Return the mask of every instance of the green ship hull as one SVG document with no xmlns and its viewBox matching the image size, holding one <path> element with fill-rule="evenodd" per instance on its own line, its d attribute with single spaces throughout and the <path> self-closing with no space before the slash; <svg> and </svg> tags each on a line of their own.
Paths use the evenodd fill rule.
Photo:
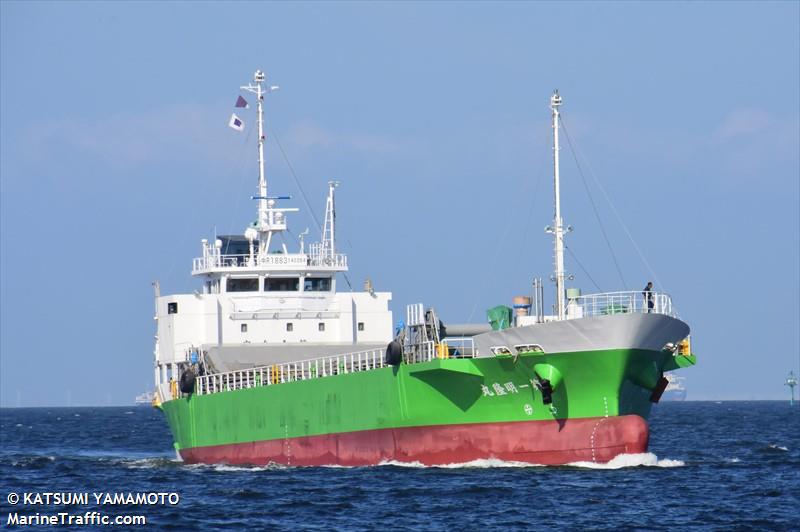
<svg viewBox="0 0 800 532">
<path fill-rule="evenodd" d="M 192 394 L 162 403 L 178 451 L 186 462 L 246 464 L 333 465 L 367 465 L 396 460 L 428 464 L 459 463 L 483 457 L 546 464 L 609 460 L 621 453 L 645 452 L 648 440 L 647 418 L 663 372 L 694 363 L 694 356 L 639 349 L 611 349 L 594 351 L 471 358 L 446 358 L 273 384 L 266 379 L 247 388 L 203 394 Z M 550 404 L 540 385 L 545 378 L 553 389 Z"/>
</svg>

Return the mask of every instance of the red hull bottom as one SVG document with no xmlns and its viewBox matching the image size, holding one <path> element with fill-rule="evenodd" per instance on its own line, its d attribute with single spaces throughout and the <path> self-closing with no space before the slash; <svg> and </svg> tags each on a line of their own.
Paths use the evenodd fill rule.
<svg viewBox="0 0 800 532">
<path fill-rule="evenodd" d="M 186 463 L 220 463 L 242 465 L 265 465 L 271 463 L 295 466 L 310 466 L 331 465 L 356 466 L 375 465 L 386 461 L 417 462 L 427 465 L 439 465 L 468 462 L 486 458 L 545 465 L 556 465 L 582 461 L 606 462 L 623 453 L 642 453 L 647 451 L 649 433 L 646 421 L 637 414 L 606 418 L 587 418 L 556 421 L 528 421 L 411 427 L 373 430 L 182 449 L 180 453 Z"/>
</svg>

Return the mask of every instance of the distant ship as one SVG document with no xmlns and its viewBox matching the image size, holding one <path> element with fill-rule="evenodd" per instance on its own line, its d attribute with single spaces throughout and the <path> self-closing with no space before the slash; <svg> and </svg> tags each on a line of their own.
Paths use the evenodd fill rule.
<svg viewBox="0 0 800 532">
<path fill-rule="evenodd" d="M 668 384 L 664 391 L 661 401 L 684 401 L 687 395 L 687 391 L 684 385 L 685 377 L 678 376 L 668 372 L 665 376 L 668 380 Z"/>
<path fill-rule="evenodd" d="M 136 396 L 135 399 L 135 405 L 151 405 L 157 394 L 153 391 L 145 392 Z"/>
<path fill-rule="evenodd" d="M 241 88 L 256 95 L 259 177 L 256 220 L 239 236 L 216 235 L 212 241 L 202 239 L 202 255 L 193 261 L 192 275 L 202 280 L 200 291 L 162 296 L 155 282 L 157 332 L 155 350 L 156 405 L 165 413 L 178 452 L 186 463 L 321 465 L 368 465 L 391 461 L 445 464 L 491 458 L 540 464 L 562 464 L 580 461 L 607 462 L 622 453 L 645 453 L 649 439 L 648 414 L 669 384 L 664 373 L 696 363 L 689 344 L 689 326 L 678 318 L 669 295 L 647 290 L 584 295 L 564 284 L 572 278 L 564 269 L 565 236 L 571 229 L 561 218 L 559 178 L 559 111 L 562 101 L 557 91 L 550 99 L 553 133 L 555 216 L 549 231 L 555 239 L 555 313 L 546 316 L 541 279 L 537 279 L 532 297 L 518 296 L 511 307 L 503 305 L 487 310 L 489 324 L 444 324 L 433 310 L 418 303 L 407 306 L 404 322 L 393 331 L 389 292 L 376 292 L 368 279 L 362 291 L 338 290 L 337 275 L 348 271 L 347 257 L 335 248 L 334 182 L 329 183 L 321 240 L 307 247 L 300 232 L 298 252 L 288 250 L 287 217 L 298 209 L 277 206 L 289 196 L 268 194 L 264 165 L 263 95 L 273 90 L 258 70 L 253 83 Z M 416 255 L 418 272 L 424 272 L 430 261 L 446 261 L 446 248 L 431 256 L 417 255 L 410 237 L 397 251 Z M 479 213 L 470 223 L 490 224 L 508 212 L 502 206 Z M 397 208 L 398 219 L 419 214 L 411 204 Z M 234 114 L 229 125 L 241 132 L 244 123 Z M 492 271 L 478 283 L 493 284 Z M 237 107 L 248 106 L 240 95 Z"/>
</svg>

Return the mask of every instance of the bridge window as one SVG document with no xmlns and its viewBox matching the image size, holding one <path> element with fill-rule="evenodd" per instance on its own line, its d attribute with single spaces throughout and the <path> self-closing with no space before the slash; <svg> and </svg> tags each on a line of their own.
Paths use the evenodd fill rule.
<svg viewBox="0 0 800 532">
<path fill-rule="evenodd" d="M 248 329 L 248 327 L 246 323 L 242 323 L 240 329 L 242 333 L 246 333 Z"/>
<path fill-rule="evenodd" d="M 357 326 L 357 330 L 360 331 L 364 331 L 364 322 L 358 322 Z"/>
<path fill-rule="evenodd" d="M 319 324 L 318 322 L 318 329 L 320 332 L 324 332 L 325 330 L 325 324 L 324 322 L 320 322 Z"/>
<path fill-rule="evenodd" d="M 287 324 L 286 322 L 286 331 L 288 332 L 292 332 L 293 330 L 293 324 L 292 322 L 288 322 Z"/>
<path fill-rule="evenodd" d="M 229 292 L 257 292 L 259 289 L 258 277 L 252 278 L 227 278 L 226 291 Z"/>
<path fill-rule="evenodd" d="M 169 302 L 167 305 L 168 314 L 177 314 L 178 312 L 178 303 L 176 302 Z"/>
<path fill-rule="evenodd" d="M 277 277 L 275 278 L 269 277 L 264 280 L 264 291 L 299 291 L 299 278 L 295 277 L 291 278 L 281 278 Z"/>
<path fill-rule="evenodd" d="M 331 291 L 331 278 L 327 277 L 319 278 L 307 277 L 304 282 L 304 291 L 309 292 L 314 292 Z"/>
</svg>

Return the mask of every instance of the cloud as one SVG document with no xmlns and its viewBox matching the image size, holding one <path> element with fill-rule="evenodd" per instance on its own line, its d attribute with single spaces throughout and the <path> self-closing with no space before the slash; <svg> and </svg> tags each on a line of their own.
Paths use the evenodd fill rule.
<svg viewBox="0 0 800 532">
<path fill-rule="evenodd" d="M 167 160 L 183 160 L 187 158 L 228 161 L 232 159 L 237 134 L 226 127 L 228 117 L 215 108 L 192 104 L 182 104 L 138 113 L 124 112 L 92 119 L 67 118 L 55 121 L 32 124 L 21 134 L 21 145 L 26 156 L 33 160 L 45 161 L 55 156 L 76 155 L 105 162 L 115 166 L 141 165 Z"/>
<path fill-rule="evenodd" d="M 784 180 L 796 180 L 796 169 L 798 161 L 798 134 L 800 128 L 796 117 L 778 117 L 763 110 L 742 108 L 730 112 L 717 128 L 713 130 L 708 145 L 710 151 L 705 153 L 705 157 L 717 162 L 726 179 L 732 176 L 740 176 L 761 180 L 765 178 Z"/>
<path fill-rule="evenodd" d="M 285 136 L 288 142 L 299 148 L 304 149 L 320 148 L 325 149 L 348 149 L 363 153 L 384 154 L 398 152 L 403 148 L 401 143 L 383 136 L 368 134 L 349 134 L 333 132 L 310 121 L 304 121 L 292 125 Z"/>
<path fill-rule="evenodd" d="M 774 122 L 766 111 L 755 109 L 738 109 L 728 114 L 715 132 L 714 137 L 720 140 L 726 140 L 756 134 L 771 126 Z"/>
<path fill-rule="evenodd" d="M 308 121 L 305 121 L 291 126 L 287 134 L 287 141 L 296 146 L 305 149 L 317 147 L 330 148 L 335 142 L 334 137 L 330 132 Z"/>
</svg>

